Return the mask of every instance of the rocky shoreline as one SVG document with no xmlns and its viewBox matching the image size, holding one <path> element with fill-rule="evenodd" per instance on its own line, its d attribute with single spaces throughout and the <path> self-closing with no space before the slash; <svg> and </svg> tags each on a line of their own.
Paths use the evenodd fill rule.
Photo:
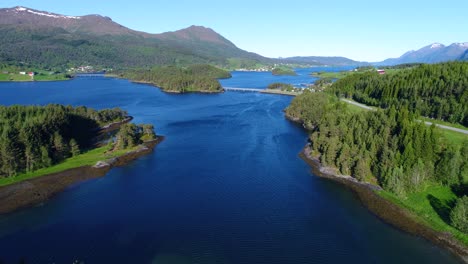
<svg viewBox="0 0 468 264">
<path fill-rule="evenodd" d="M 105 176 L 110 169 L 117 166 L 123 166 L 136 159 L 152 152 L 156 145 L 160 143 L 165 138 L 159 136 L 154 140 L 143 143 L 137 150 L 128 152 L 118 157 L 109 160 L 97 162 L 95 166 L 84 166 L 63 171 L 20 182 L 10 185 L 0 187 L 0 214 L 8 213 L 24 207 L 32 206 L 46 201 L 54 195 L 77 183 L 87 180 Z"/>
<path fill-rule="evenodd" d="M 312 168 L 314 175 L 332 180 L 340 183 L 346 186 L 356 193 L 360 201 L 364 204 L 366 208 L 378 217 L 388 223 L 408 233 L 422 237 L 443 248 L 447 249 L 455 255 L 464 263 L 468 263 L 468 248 L 459 242 L 448 233 L 440 232 L 435 230 L 423 223 L 410 211 L 397 205 L 379 195 L 375 192 L 381 190 L 381 187 L 372 184 L 360 182 L 350 176 L 340 175 L 332 168 L 324 167 L 317 158 L 311 156 L 309 145 L 306 145 L 300 154 L 300 157 L 309 164 Z"/>
</svg>

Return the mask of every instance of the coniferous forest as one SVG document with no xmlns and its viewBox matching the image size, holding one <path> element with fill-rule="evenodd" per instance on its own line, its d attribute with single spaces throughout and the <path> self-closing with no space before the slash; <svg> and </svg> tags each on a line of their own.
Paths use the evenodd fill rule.
<svg viewBox="0 0 468 264">
<path fill-rule="evenodd" d="M 128 115 L 126 111 L 116 108 L 112 109 L 96 110 L 82 106 L 76 107 L 50 104 L 46 106 L 21 106 L 17 105 L 8 107 L 0 106 L 0 177 L 10 177 L 25 172 L 30 172 L 56 164 L 69 157 L 78 155 L 83 151 L 93 147 L 95 138 L 100 133 L 100 127 L 107 124 L 124 120 Z"/>
<path fill-rule="evenodd" d="M 336 82 L 332 87 L 332 91 L 339 96 L 344 96 L 365 104 L 384 108 L 388 108 L 393 105 L 397 107 L 406 107 L 412 112 L 416 112 L 423 116 L 468 126 L 468 62 L 449 62 L 445 63 L 428 65 L 423 64 L 409 69 L 405 69 L 391 74 L 380 75 L 375 72 L 371 72 L 359 74 L 353 74 Z"/>
<path fill-rule="evenodd" d="M 151 83 L 159 87 L 163 90 L 169 92 L 177 92 L 181 93 L 188 92 L 221 92 L 222 88 L 221 85 L 217 79 L 226 78 L 230 78 L 231 74 L 228 72 L 210 65 L 192 65 L 186 68 L 172 66 L 156 67 L 149 70 L 144 70 L 142 69 L 124 72 L 121 76 L 135 81 L 146 82 Z"/>
<path fill-rule="evenodd" d="M 461 144 L 454 144 L 443 137 L 435 126 L 428 126 L 416 119 L 417 115 L 406 106 L 400 105 L 392 105 L 389 109 L 374 111 L 350 111 L 348 105 L 331 95 L 324 93 L 314 93 L 306 91 L 301 95 L 295 98 L 286 110 L 286 114 L 291 118 L 303 122 L 304 126 L 310 130 L 309 138 L 312 156 L 318 158 L 322 165 L 334 168 L 341 174 L 351 176 L 358 180 L 373 183 L 403 199 L 413 193 L 420 192 L 429 186 L 447 186 L 458 191 L 460 203 L 452 210 L 453 218 L 452 226 L 463 226 L 459 230 L 468 233 L 466 213 L 468 207 L 463 201 L 468 181 L 468 140 L 464 140 Z"/>
</svg>

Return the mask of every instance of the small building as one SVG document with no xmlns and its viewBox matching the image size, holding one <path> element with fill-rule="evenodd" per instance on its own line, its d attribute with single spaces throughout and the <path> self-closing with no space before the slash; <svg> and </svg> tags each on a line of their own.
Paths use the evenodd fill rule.
<svg viewBox="0 0 468 264">
<path fill-rule="evenodd" d="M 22 71 L 18 73 L 21 75 L 26 75 L 26 72 Z"/>
<path fill-rule="evenodd" d="M 35 73 L 34 72 L 30 72 L 28 74 L 30 77 L 34 77 Z"/>
<path fill-rule="evenodd" d="M 385 70 L 379 69 L 376 71 L 381 75 L 385 74 Z"/>
</svg>

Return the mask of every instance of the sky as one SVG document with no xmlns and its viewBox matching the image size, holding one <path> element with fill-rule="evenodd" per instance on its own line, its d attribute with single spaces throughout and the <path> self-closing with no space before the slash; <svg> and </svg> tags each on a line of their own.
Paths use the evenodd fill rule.
<svg viewBox="0 0 468 264">
<path fill-rule="evenodd" d="M 225 37 L 242 49 L 270 57 L 311 56 L 343 56 L 360 61 L 381 61 L 387 58 L 398 57 L 410 50 L 415 50 L 435 42 L 447 45 L 456 42 L 468 42 L 468 0 L 425 1 L 413 0 L 372 1 L 368 0 L 288 0 L 284 1 L 246 0 L 229 1 L 179 0 L 84 0 L 70 1 L 48 0 L 0 0 L 0 8 L 20 6 L 67 15 L 77 16 L 91 14 L 98 14 L 110 17 L 116 22 L 132 29 L 152 33 L 159 33 L 181 29 L 193 25 L 198 25 L 211 28 Z"/>
</svg>

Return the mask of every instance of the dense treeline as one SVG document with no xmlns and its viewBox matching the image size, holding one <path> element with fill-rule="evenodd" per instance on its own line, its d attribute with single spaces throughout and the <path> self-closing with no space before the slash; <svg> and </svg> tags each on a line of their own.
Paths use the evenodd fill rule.
<svg viewBox="0 0 468 264">
<path fill-rule="evenodd" d="M 208 64 L 195 64 L 187 67 L 187 71 L 194 75 L 199 75 L 215 79 L 227 79 L 232 77 L 231 73 L 230 72 L 213 66 Z"/>
<path fill-rule="evenodd" d="M 222 87 L 217 78 L 228 78 L 231 76 L 229 72 L 222 70 L 210 65 L 194 65 L 186 68 L 172 66 L 156 67 L 149 70 L 141 70 L 127 71 L 120 76 L 136 81 L 148 82 L 156 85 L 165 91 L 172 92 L 222 92 Z"/>
<path fill-rule="evenodd" d="M 406 69 L 415 67 L 423 65 L 423 63 L 404 63 L 402 64 L 387 66 L 378 67 L 381 69 Z"/>
<path fill-rule="evenodd" d="M 294 89 L 293 85 L 285 83 L 277 82 L 273 83 L 272 83 L 267 86 L 267 89 L 271 89 L 288 90 L 292 90 Z"/>
<path fill-rule="evenodd" d="M 272 74 L 278 76 L 283 75 L 296 76 L 297 74 L 294 70 L 287 68 L 277 67 L 272 70 Z"/>
<path fill-rule="evenodd" d="M 109 149 L 113 150 L 119 149 L 118 150 L 130 148 L 134 147 L 144 142 L 149 141 L 156 139 L 156 134 L 155 134 L 153 125 L 147 124 L 143 124 L 137 125 L 132 123 L 122 124 L 115 138 L 115 142 L 111 141 L 109 143 Z"/>
<path fill-rule="evenodd" d="M 427 117 L 443 120 L 454 123 L 458 123 L 468 126 L 468 62 L 450 62 L 446 63 L 427 65 L 421 65 L 389 74 L 381 75 L 374 73 L 353 74 L 334 83 L 331 90 L 337 95 L 352 98 L 358 102 L 373 106 L 377 106 L 387 108 L 394 106 L 398 108 L 405 107 L 411 111 Z"/>
<path fill-rule="evenodd" d="M 461 146 L 453 146 L 444 141 L 433 127 L 429 127 L 415 120 L 415 115 L 404 106 L 397 109 L 394 105 L 384 111 L 367 111 L 356 113 L 346 110 L 347 106 L 336 99 L 330 99 L 326 94 L 306 92 L 294 99 L 286 111 L 289 116 L 303 121 L 306 126 L 311 130 L 310 139 L 313 155 L 318 157 L 323 165 L 337 168 L 340 173 L 351 176 L 359 180 L 377 183 L 385 189 L 399 196 L 403 196 L 408 193 L 420 190 L 428 184 L 441 184 L 455 186 L 463 184 L 468 178 L 468 140 Z"/>
<path fill-rule="evenodd" d="M 21 106 L 17 105 L 8 107 L 0 106 L 0 177 L 10 177 L 19 173 L 32 171 L 58 163 L 68 157 L 78 155 L 82 150 L 90 147 L 99 132 L 99 127 L 105 124 L 124 120 L 127 116 L 127 112 L 117 108 L 97 111 L 83 106 L 79 107 L 52 105 L 44 106 Z"/>
</svg>

